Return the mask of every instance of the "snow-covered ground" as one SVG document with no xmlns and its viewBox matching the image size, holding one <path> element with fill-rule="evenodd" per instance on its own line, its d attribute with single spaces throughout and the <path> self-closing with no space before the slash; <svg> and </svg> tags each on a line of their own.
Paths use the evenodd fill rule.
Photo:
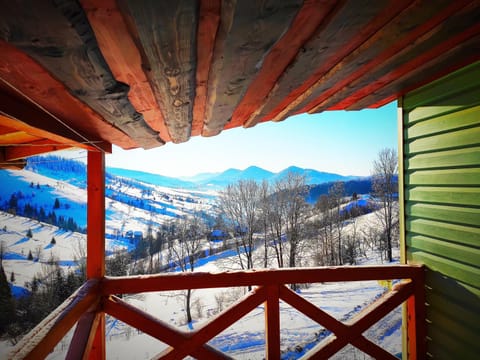
<svg viewBox="0 0 480 360">
<path fill-rule="evenodd" d="M 166 293 L 156 292 L 139 294 L 124 297 L 124 300 L 184 332 L 199 328 L 210 318 L 246 294 L 246 288 L 230 288 L 228 289 L 214 289 L 194 290 L 192 304 L 193 324 L 186 324 L 184 300 L 181 292 L 172 292 Z M 364 281 L 362 282 L 350 282 L 313 284 L 299 291 L 303 297 L 339 320 L 346 320 L 350 318 L 381 295 L 386 290 L 376 281 Z M 237 359 L 263 359 L 265 355 L 265 329 L 264 308 L 262 304 L 211 340 L 209 344 Z M 287 304 L 280 302 L 281 347 L 283 359 L 298 359 L 308 350 L 329 334 L 319 325 Z M 165 344 L 113 318 L 107 316 L 107 359 L 150 359 L 167 347 Z M 365 333 L 366 337 L 373 340 L 393 354 L 399 354 L 401 350 L 401 309 L 398 308 Z M 224 265 L 231 266 L 231 259 L 213 256 L 211 260 L 196 268 L 200 272 L 214 272 L 223 270 Z M 336 356 L 337 359 L 369 359 L 350 345 Z M 71 336 L 66 337 L 48 359 L 63 359 Z M 376 263 L 380 259 L 373 252 L 369 252 L 369 258 L 364 264 Z"/>
<path fill-rule="evenodd" d="M 19 294 L 27 281 L 44 269 L 50 257 L 58 258 L 65 269 L 74 268 L 74 260 L 82 255 L 80 249 L 85 249 L 85 235 L 58 229 L 57 227 L 22 217 L 0 212 L 0 241 L 4 243 L 5 253 L 3 264 L 8 278 L 13 271 L 15 277 L 14 290 Z M 184 214 L 199 207 L 209 208 L 211 195 L 145 185 L 140 189 L 118 181 L 109 184 L 109 198 L 106 202 L 107 216 L 107 233 L 113 234 L 131 229 L 145 231 L 149 223 L 160 224 L 178 214 Z M 192 306 L 193 324 L 186 324 L 184 299 L 181 293 L 147 293 L 123 297 L 127 302 L 184 331 L 198 328 L 210 318 L 245 294 L 245 288 L 197 290 L 193 292 Z M 0 193 L 2 202 L 7 201 L 10 193 L 20 190 L 32 200 L 46 208 L 53 207 L 53 199 L 60 198 L 61 203 L 69 203 L 71 207 L 62 209 L 66 215 L 79 219 L 85 219 L 85 190 L 65 182 L 57 181 L 29 171 L 22 171 L 9 174 L 17 181 L 4 181 L 5 172 L 0 171 L 1 188 Z M 350 318 L 381 295 L 386 290 L 377 281 L 359 282 L 313 284 L 300 290 L 301 295 L 341 321 Z M 265 346 L 264 307 L 260 306 L 210 341 L 211 345 L 238 359 L 263 359 Z M 280 304 L 281 346 L 284 359 L 299 359 L 305 350 L 317 344 L 318 340 L 328 335 L 320 326 L 283 302 Z M 167 346 L 111 317 L 107 317 L 107 359 L 150 359 Z M 401 312 L 398 308 L 364 334 L 394 354 L 401 352 Z M 202 272 L 214 272 L 235 269 L 235 253 L 231 251 L 223 254 L 217 254 L 200 260 L 194 270 Z M 379 221 L 373 212 L 345 224 L 344 235 L 351 235 L 358 231 L 358 235 L 368 236 L 369 226 Z M 377 264 L 381 262 L 378 252 L 373 251 L 371 245 L 362 246 L 362 251 L 356 262 L 360 264 Z M 61 360 L 65 356 L 71 335 L 71 331 L 48 358 Z M 133 246 L 128 240 L 107 238 L 107 250 Z M 348 347 L 336 358 L 359 359 L 368 358 Z M 5 341 L 0 343 L 0 359 L 6 358 L 11 345 Z M 32 260 L 27 259 L 29 251 L 41 258 Z M 41 184 L 40 189 L 32 189 L 31 182 Z M 142 207 L 132 205 L 143 199 Z M 32 238 L 27 237 L 28 228 L 32 231 Z M 394 255 L 398 260 L 398 248 Z M 55 244 L 50 240 L 55 237 Z"/>
</svg>

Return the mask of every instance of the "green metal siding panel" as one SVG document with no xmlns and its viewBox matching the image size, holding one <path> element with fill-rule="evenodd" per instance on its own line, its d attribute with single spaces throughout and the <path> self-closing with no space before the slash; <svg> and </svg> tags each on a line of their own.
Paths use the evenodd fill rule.
<svg viewBox="0 0 480 360">
<path fill-rule="evenodd" d="M 427 268 L 426 287 L 428 333 L 428 355 L 437 359 L 449 358 L 476 359 L 480 353 L 480 168 L 480 61 L 410 93 L 402 98 L 403 174 L 404 186 L 403 190 L 404 212 L 403 223 L 407 262 L 425 264 Z"/>
<path fill-rule="evenodd" d="M 468 245 L 474 248 L 478 247 L 480 243 L 480 228 L 459 225 L 445 222 L 441 222 L 418 218 L 407 219 L 406 224 L 406 230 L 410 233 L 420 234 L 440 238 L 449 241 Z"/>
<path fill-rule="evenodd" d="M 478 146 L 480 143 L 480 125 L 473 128 L 464 129 L 427 137 L 416 139 L 410 142 L 406 143 L 405 147 L 406 153 L 411 154 L 423 152 L 429 152 L 459 148 L 464 148 L 470 146 Z"/>
<path fill-rule="evenodd" d="M 410 171 L 420 169 L 458 168 L 465 167 L 471 167 L 478 166 L 480 162 L 480 147 L 469 147 L 469 148 L 444 151 L 414 155 L 410 153 L 409 158 L 405 159 L 405 166 Z"/>
<path fill-rule="evenodd" d="M 442 102 L 446 98 L 446 102 L 460 94 L 470 93 L 471 89 L 479 86 L 480 72 L 480 67 L 478 62 L 477 62 L 451 74 L 439 80 L 411 92 L 404 98 L 403 105 L 404 109 L 408 111 L 417 107 L 435 105 Z"/>
<path fill-rule="evenodd" d="M 480 174 L 480 168 L 465 168 L 463 169 L 430 170 L 418 171 L 414 171 L 405 175 L 405 184 L 410 185 L 447 185 L 445 186 L 454 185 L 477 185 Z"/>
<path fill-rule="evenodd" d="M 410 202 L 404 207 L 409 218 L 422 218 L 453 223 L 454 222 L 461 225 L 470 225 L 477 226 L 480 222 L 480 208 L 475 208 L 459 207 L 443 205 L 420 203 Z"/>
<path fill-rule="evenodd" d="M 425 264 L 429 269 L 441 272 L 446 276 L 476 288 L 480 282 L 480 272 L 477 267 L 467 265 L 439 256 L 434 255 L 430 253 L 421 251 L 417 251 L 414 250 L 407 253 L 407 258 L 409 262 Z"/>
<path fill-rule="evenodd" d="M 471 127 L 480 124 L 480 118 L 477 113 L 480 111 L 480 106 L 476 106 L 472 108 L 467 108 L 460 111 L 440 116 L 437 116 L 428 120 L 419 122 L 408 127 L 407 132 L 407 136 L 409 140 L 438 133 L 452 131 L 458 129 Z"/>
<path fill-rule="evenodd" d="M 436 238 L 420 235 L 409 234 L 406 239 L 406 245 L 413 249 L 432 253 L 439 253 L 444 254 L 451 260 L 464 263 L 471 266 L 476 267 L 480 254 L 480 249 L 471 248 L 471 247 L 456 243 L 451 242 Z"/>
<path fill-rule="evenodd" d="M 406 186 L 405 196 L 406 202 L 413 201 L 444 204 L 480 206 L 480 187 L 473 188 L 459 187 L 439 187 L 417 186 L 410 189 Z"/>
</svg>

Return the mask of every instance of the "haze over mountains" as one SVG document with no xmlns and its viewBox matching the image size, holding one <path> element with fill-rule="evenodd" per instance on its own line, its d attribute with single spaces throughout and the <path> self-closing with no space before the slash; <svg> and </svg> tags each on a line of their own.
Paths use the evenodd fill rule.
<svg viewBox="0 0 480 360">
<path fill-rule="evenodd" d="M 232 168 L 220 173 L 204 173 L 189 177 L 176 178 L 140 171 L 117 168 L 107 168 L 107 172 L 113 175 L 131 178 L 157 185 L 185 188 L 201 188 L 218 189 L 226 186 L 239 180 L 250 180 L 261 181 L 265 180 L 272 182 L 282 177 L 288 172 L 292 172 L 305 175 L 307 184 L 318 184 L 336 181 L 346 181 L 358 178 L 358 176 L 347 176 L 310 169 L 305 169 L 294 166 L 291 166 L 277 173 L 272 172 L 256 166 L 251 166 L 243 170 L 236 169 Z"/>
</svg>

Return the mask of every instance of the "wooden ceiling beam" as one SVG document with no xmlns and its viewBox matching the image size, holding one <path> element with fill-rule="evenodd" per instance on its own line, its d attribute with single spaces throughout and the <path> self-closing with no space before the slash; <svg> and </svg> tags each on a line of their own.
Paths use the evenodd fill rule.
<svg viewBox="0 0 480 360">
<path fill-rule="evenodd" d="M 65 88 L 96 112 L 101 115 L 105 122 L 109 123 L 127 134 L 135 142 L 136 147 L 151 148 L 163 144 L 156 133 L 145 122 L 142 115 L 136 111 L 129 101 L 127 96 L 129 88 L 126 84 L 115 80 L 98 47 L 93 31 L 83 10 L 78 2 L 74 1 L 49 2 L 30 0 L 25 0 L 20 7 L 15 3 L 8 2 L 2 5 L 2 16 L 0 16 L 0 27 L 5 30 L 0 33 L 0 37 L 23 51 L 40 64 L 64 84 Z M 16 36 L 7 36 L 12 33 Z M 28 7 L 28 11 L 23 10 Z"/>
<path fill-rule="evenodd" d="M 8 133 L 6 133 L 0 134 L 0 146 L 7 146 L 11 144 L 21 144 L 39 140 L 40 138 L 27 133 L 23 131 L 20 131 L 12 130 Z"/>
<path fill-rule="evenodd" d="M 226 125 L 226 129 L 239 126 L 250 127 L 254 126 L 259 120 L 257 116 L 272 89 L 285 70 L 301 50 L 304 44 L 314 33 L 318 27 L 333 8 L 337 1 L 313 0 L 306 0 L 287 31 L 279 40 L 268 54 L 265 59 L 259 72 L 254 80 L 250 85 L 245 95 L 242 99 L 233 113 L 231 121 Z"/>
<path fill-rule="evenodd" d="M 325 110 L 336 110 L 348 108 L 361 99 L 371 94 L 395 79 L 407 77 L 418 68 L 451 50 L 456 44 L 461 43 L 478 34 L 480 26 L 477 22 L 479 10 L 471 6 L 461 9 L 462 2 L 455 2 L 440 13 L 427 24 L 424 29 L 418 28 L 419 31 L 415 31 L 402 38 L 398 39 L 394 47 L 386 51 L 395 54 L 366 72 L 361 76 L 344 87 L 332 96 L 312 108 L 309 112 L 319 112 Z M 427 74 L 422 75 L 417 73 L 416 77 L 419 83 Z M 423 34 L 417 34 L 423 30 L 428 30 Z M 460 10 L 459 14 L 454 12 Z"/>
<path fill-rule="evenodd" d="M 111 152 L 111 142 L 126 149 L 138 147 L 125 133 L 104 121 L 99 115 L 86 105 L 70 94 L 63 84 L 57 80 L 40 65 L 20 50 L 0 39 L 0 93 L 6 96 L 5 91 L 15 92 L 26 100 L 22 101 L 20 105 L 16 106 L 19 115 L 13 117 L 29 124 L 36 124 L 40 130 L 44 125 L 33 118 L 21 118 L 21 114 L 32 108 L 32 113 L 38 114 L 45 119 L 45 124 L 53 124 L 47 129 L 48 133 L 61 135 L 66 137 L 73 136 L 71 132 L 65 134 L 65 128 L 61 128 L 57 122 L 40 108 L 47 109 L 52 114 L 83 135 L 88 139 L 99 144 L 104 151 Z M 9 102 L 0 102 L 0 110 L 8 112 Z M 14 89 L 8 88 L 9 84 L 14 84 Z M 72 138 L 78 142 L 85 141 L 77 138 Z M 8 99 L 13 98 L 13 95 L 8 95 Z M 18 100 L 13 101 L 14 105 Z"/>
<path fill-rule="evenodd" d="M 279 114 L 276 120 L 280 120 L 291 115 L 308 112 L 353 82 L 364 74 L 369 74 L 382 64 L 398 54 L 403 49 L 433 28 L 457 9 L 463 7 L 468 1 L 459 0 L 453 3 L 448 0 L 440 0 L 435 2 L 425 1 L 416 1 L 402 11 L 383 27 L 318 80 L 313 86 L 286 109 Z M 371 83 L 375 81 L 374 77 L 370 79 Z M 438 14 L 432 18 L 432 14 Z"/>
<path fill-rule="evenodd" d="M 100 49 L 116 80 L 120 81 L 129 85 L 130 89 L 128 93 L 128 97 L 132 104 L 138 112 L 142 114 L 146 122 L 154 131 L 158 132 L 162 141 L 166 142 L 171 141 L 171 137 L 167 128 L 161 111 L 154 96 L 149 82 L 142 68 L 142 60 L 140 52 L 136 45 L 134 40 L 131 35 L 115 0 L 81 0 L 80 2 L 89 20 L 91 26 L 94 32 Z"/>
<path fill-rule="evenodd" d="M 230 4 L 222 2 L 222 15 L 216 43 L 211 75 L 209 79 L 206 115 L 206 121 L 202 134 L 204 136 L 213 136 L 219 134 L 231 119 L 234 111 L 254 79 L 259 72 L 265 58 L 277 41 L 289 28 L 291 23 L 302 4 L 302 0 L 288 0 L 280 2 L 273 2 L 266 6 L 263 2 L 245 1 L 238 1 Z"/>
<path fill-rule="evenodd" d="M 13 161 L 7 161 L 6 158 L 5 152 L 6 148 L 1 146 L 0 147 L 0 169 L 13 170 L 22 170 L 26 165 L 26 161 L 22 159 L 21 160 Z"/>
<path fill-rule="evenodd" d="M 261 122 L 273 119 L 278 120 L 283 119 L 283 113 L 287 113 L 304 99 L 307 94 L 312 91 L 313 87 L 320 78 L 381 28 L 413 1 L 406 0 L 383 2 L 372 2 L 367 6 L 354 0 L 340 1 L 319 27 L 313 37 L 303 45 L 302 50 L 280 78 L 254 122 Z"/>
<path fill-rule="evenodd" d="M 0 121 L 5 125 L 26 133 L 39 139 L 48 139 L 57 143 L 67 144 L 71 147 L 77 147 L 94 151 L 98 149 L 111 153 L 111 144 L 102 141 L 89 143 L 83 138 L 67 129 L 60 126 L 50 118 L 47 114 L 33 110 L 23 103 L 14 98 L 5 95 L 4 93 L 0 92 L 0 105 L 4 101 L 9 101 L 9 112 L 11 117 L 0 114 Z M 26 119 L 26 121 L 20 121 L 18 118 Z"/>
<path fill-rule="evenodd" d="M 199 17 L 197 40 L 197 56 L 196 79 L 196 86 L 191 134 L 192 136 L 196 136 L 202 133 L 205 120 L 205 116 L 208 88 L 208 81 L 214 52 L 215 42 L 220 21 L 221 0 L 204 0 L 200 2 Z"/>
<path fill-rule="evenodd" d="M 123 0 L 119 2 L 119 7 L 127 23 L 130 32 L 139 44 L 138 48 L 143 49 L 142 56 L 144 70 L 151 85 L 155 98 L 161 109 L 172 141 L 178 143 L 188 141 L 191 135 L 192 117 L 195 88 L 196 37 L 198 21 L 198 2 L 193 0 L 180 2 L 174 1 L 159 1 L 151 0 L 147 1 Z"/>
<path fill-rule="evenodd" d="M 412 63 L 405 64 L 405 66 L 416 66 L 409 72 L 403 76 L 391 80 L 390 76 L 396 75 L 394 74 L 387 74 L 385 79 L 378 79 L 381 81 L 386 81 L 385 85 L 348 107 L 347 110 L 358 110 L 366 108 L 377 108 L 397 99 L 406 93 L 431 82 L 465 66 L 480 60 L 480 35 L 476 35 L 458 45 L 454 45 L 454 39 L 450 39 L 451 47 L 446 47 L 442 50 L 438 52 L 438 56 L 433 56 L 429 53 Z M 399 68 L 397 71 L 402 72 L 403 68 Z M 426 55 L 429 55 L 428 59 Z"/>
<path fill-rule="evenodd" d="M 6 147 L 4 151 L 5 157 L 4 156 L 5 161 L 13 161 L 26 158 L 32 156 L 67 149 L 72 147 L 71 145 L 67 145 L 60 143 L 55 143 L 48 139 L 46 140 L 42 140 L 34 141 L 28 144 L 17 146 L 10 146 Z"/>
</svg>

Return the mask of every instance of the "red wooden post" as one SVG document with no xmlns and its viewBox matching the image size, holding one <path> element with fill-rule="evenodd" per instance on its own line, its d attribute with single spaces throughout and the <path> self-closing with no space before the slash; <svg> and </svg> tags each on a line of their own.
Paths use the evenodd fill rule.
<svg viewBox="0 0 480 360">
<path fill-rule="evenodd" d="M 87 196 L 87 263 L 86 265 L 87 279 L 98 278 L 104 277 L 105 273 L 105 156 L 103 152 L 98 152 L 88 151 L 87 178 L 88 187 Z M 102 313 L 98 315 L 99 321 L 90 354 L 90 358 L 95 359 L 105 359 L 106 355 L 105 348 L 105 315 Z"/>
<path fill-rule="evenodd" d="M 272 285 L 267 287 L 267 300 L 265 303 L 265 320 L 266 342 L 266 359 L 280 359 L 280 324 L 279 293 L 279 289 L 278 285 Z"/>
<path fill-rule="evenodd" d="M 407 342 L 408 354 L 407 358 L 410 360 L 420 360 L 426 358 L 426 316 L 425 293 L 425 276 L 424 269 L 422 268 L 418 270 L 418 275 L 413 279 L 414 285 L 414 295 L 409 298 L 407 302 Z"/>
</svg>

